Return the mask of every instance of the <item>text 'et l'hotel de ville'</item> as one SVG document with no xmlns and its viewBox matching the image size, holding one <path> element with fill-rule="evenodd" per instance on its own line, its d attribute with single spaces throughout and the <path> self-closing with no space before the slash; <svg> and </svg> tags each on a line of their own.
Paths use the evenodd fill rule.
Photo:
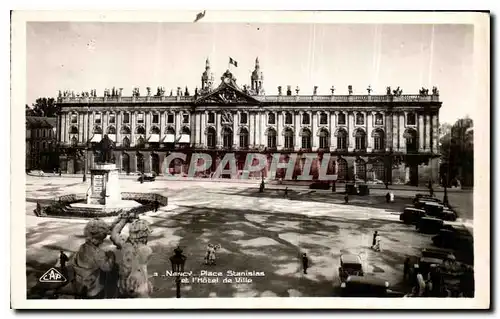
<svg viewBox="0 0 500 319">
<path fill-rule="evenodd" d="M 267 154 L 270 163 L 274 153 L 283 153 L 282 160 L 286 162 L 292 153 L 299 155 L 294 176 L 299 175 L 307 153 L 331 154 L 327 174 L 336 174 L 339 181 L 362 180 L 399 181 L 416 185 L 419 178 L 419 170 L 428 170 L 433 179 L 437 179 L 438 169 L 439 110 L 441 106 L 438 89 L 420 89 L 418 94 L 407 95 L 399 88 L 388 88 L 384 95 L 373 95 L 369 86 L 364 95 L 355 95 L 350 85 L 345 95 L 339 95 L 333 85 L 329 95 L 318 95 L 316 86 L 312 95 L 301 95 L 298 87 L 287 85 L 285 90 L 278 86 L 276 95 L 266 95 L 264 89 L 264 77 L 257 59 L 248 85 L 238 86 L 235 76 L 227 69 L 217 86 L 208 58 L 201 79 L 201 88 L 191 93 L 180 88 L 167 94 L 162 86 L 152 93 L 149 87 L 143 96 L 136 87 L 131 96 L 122 96 L 122 89 L 105 90 L 104 96 L 98 97 L 95 90 L 74 95 L 68 92 L 59 93 L 58 102 L 60 109 L 57 119 L 57 129 L 61 171 L 65 173 L 81 173 L 91 167 L 95 157 L 93 143 L 97 143 L 106 135 L 115 142 L 113 160 L 122 173 L 140 172 L 162 174 L 168 169 L 173 174 L 187 173 L 191 154 L 203 152 L 212 156 L 212 167 L 199 175 L 210 176 L 226 153 L 234 153 L 239 171 L 243 169 L 248 152 Z M 172 152 L 184 152 L 187 156 L 186 161 L 174 160 L 166 168 L 165 157 Z M 316 175 L 319 166 L 317 160 L 312 164 L 311 175 Z"/>
</svg>

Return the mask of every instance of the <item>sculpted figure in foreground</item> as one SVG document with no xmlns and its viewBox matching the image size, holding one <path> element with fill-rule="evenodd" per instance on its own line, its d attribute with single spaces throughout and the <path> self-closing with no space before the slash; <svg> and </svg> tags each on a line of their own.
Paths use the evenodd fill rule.
<svg viewBox="0 0 500 319">
<path fill-rule="evenodd" d="M 152 285 L 148 278 L 148 271 L 147 266 L 153 250 L 147 246 L 148 236 L 152 233 L 147 222 L 138 218 L 135 213 L 122 213 L 118 218 L 111 232 L 111 240 L 120 251 L 120 257 L 117 261 L 119 270 L 118 293 L 120 298 L 148 298 L 152 291 Z M 129 224 L 129 236 L 125 240 L 120 234 L 126 224 Z"/>
</svg>

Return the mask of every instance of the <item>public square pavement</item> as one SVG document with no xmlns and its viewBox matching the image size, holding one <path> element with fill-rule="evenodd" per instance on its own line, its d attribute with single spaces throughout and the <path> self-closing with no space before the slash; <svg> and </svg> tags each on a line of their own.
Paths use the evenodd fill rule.
<svg viewBox="0 0 500 319">
<path fill-rule="evenodd" d="M 408 254 L 413 255 L 431 244 L 431 236 L 418 233 L 414 228 L 399 222 L 399 213 L 404 206 L 411 203 L 411 199 L 401 197 L 393 204 L 386 204 L 383 195 L 376 194 L 365 197 L 351 197 L 350 203 L 345 205 L 341 194 L 289 187 L 289 199 L 283 196 L 284 187 L 272 186 L 263 193 L 258 192 L 258 181 L 253 184 L 195 181 L 159 181 L 141 184 L 132 179 L 121 179 L 121 191 L 156 192 L 169 197 L 169 205 L 156 213 L 148 212 L 142 217 L 150 222 L 153 232 L 148 243 L 153 248 L 153 256 L 147 268 L 154 286 L 153 297 L 175 297 L 175 278 L 160 276 L 171 268 L 169 258 L 178 244 L 188 258 L 184 269 L 196 276 L 203 270 L 227 273 L 228 270 L 265 272 L 265 276 L 251 277 L 252 283 L 222 283 L 222 276 L 219 283 L 196 283 L 182 284 L 181 293 L 183 297 L 333 296 L 339 283 L 337 277 L 340 254 L 357 253 L 363 258 L 365 271 L 387 280 L 398 289 L 405 289 L 401 285 L 404 257 Z M 83 219 L 45 218 L 37 217 L 32 213 L 37 201 L 66 194 L 84 193 L 90 185 L 74 178 L 58 177 L 28 177 L 26 184 L 26 226 L 28 291 L 37 283 L 40 276 L 51 267 L 56 265 L 60 249 L 68 253 L 75 252 L 84 241 L 83 228 L 87 221 Z M 217 251 L 217 264 L 213 266 L 203 265 L 207 243 L 220 244 L 222 248 Z M 376 229 L 381 235 L 382 253 L 370 249 L 372 234 Z M 303 275 L 300 256 L 304 252 L 310 257 L 310 269 Z M 104 248 L 113 248 L 111 242 L 107 238 Z"/>
</svg>

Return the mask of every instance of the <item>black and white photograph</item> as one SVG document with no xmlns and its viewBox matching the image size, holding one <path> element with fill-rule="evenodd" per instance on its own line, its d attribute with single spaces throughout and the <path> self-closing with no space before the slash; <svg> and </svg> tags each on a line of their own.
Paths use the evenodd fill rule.
<svg viewBox="0 0 500 319">
<path fill-rule="evenodd" d="M 489 13 L 372 12 L 235 12 L 202 10 L 176 12 L 14 12 L 12 16 L 12 220 L 13 269 L 12 304 L 18 308 L 203 308 L 202 299 L 218 308 L 486 308 L 490 307 L 489 72 Z"/>
</svg>

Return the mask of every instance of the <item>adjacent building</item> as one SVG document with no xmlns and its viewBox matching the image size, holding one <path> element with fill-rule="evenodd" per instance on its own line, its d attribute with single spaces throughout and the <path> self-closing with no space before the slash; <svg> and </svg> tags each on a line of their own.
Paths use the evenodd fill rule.
<svg viewBox="0 0 500 319">
<path fill-rule="evenodd" d="M 26 119 L 26 170 L 37 170 L 52 171 L 59 166 L 59 157 L 57 152 L 56 117 L 45 117 L 27 116 Z"/>
<path fill-rule="evenodd" d="M 420 90 L 418 94 L 402 94 L 402 90 L 388 88 L 384 95 L 374 95 L 369 86 L 364 95 L 355 95 L 351 86 L 347 87 L 347 94 L 339 95 L 333 86 L 328 95 L 318 95 L 316 86 L 312 95 L 301 95 L 298 87 L 278 87 L 275 95 L 264 92 L 264 77 L 257 59 L 248 85 L 240 86 L 232 73 L 228 70 L 216 81 L 208 60 L 201 76 L 200 88 L 189 94 L 188 89 L 179 88 L 167 96 L 161 86 L 153 93 L 149 87 L 142 95 L 138 88 L 134 88 L 132 96 L 122 96 L 122 89 L 105 90 L 104 96 L 98 96 L 94 90 L 76 95 L 68 92 L 60 93 L 58 100 L 60 112 L 57 118 L 57 137 L 59 144 L 61 170 L 68 173 L 81 173 L 92 165 L 95 154 L 92 145 L 100 141 L 106 133 L 115 142 L 114 161 L 123 173 L 154 172 L 161 175 L 167 170 L 177 174 L 187 173 L 191 155 L 200 152 L 212 154 L 212 168 L 201 175 L 209 175 L 227 152 L 235 153 L 239 170 L 243 169 L 248 151 L 267 154 L 270 164 L 273 153 L 282 153 L 282 161 L 288 161 L 291 154 L 297 154 L 296 175 L 300 175 L 306 153 L 319 153 L 320 160 L 329 153 L 328 173 L 337 175 L 338 180 L 362 180 L 399 181 L 414 184 L 418 183 L 419 167 L 437 166 L 439 130 L 439 111 L 441 104 L 437 88 Z M 172 152 L 184 152 L 187 156 L 186 163 L 176 159 L 166 167 L 165 157 Z M 317 174 L 318 162 L 312 164 L 313 175 Z M 437 176 L 437 168 L 433 174 Z"/>
</svg>

